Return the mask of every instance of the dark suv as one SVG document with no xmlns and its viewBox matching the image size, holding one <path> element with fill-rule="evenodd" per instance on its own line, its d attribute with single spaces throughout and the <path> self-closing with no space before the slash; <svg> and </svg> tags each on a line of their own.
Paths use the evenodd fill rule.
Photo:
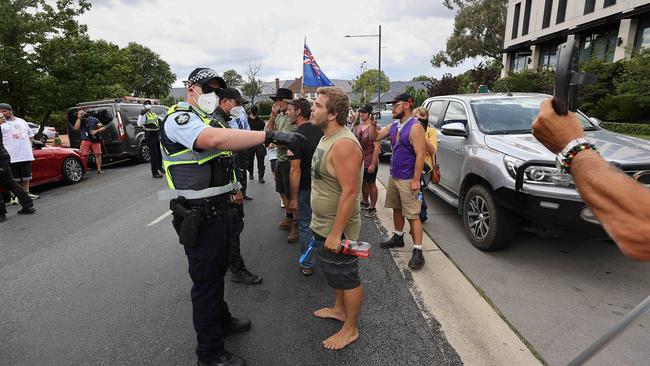
<svg viewBox="0 0 650 366">
<path fill-rule="evenodd" d="M 144 132 L 142 128 L 137 126 L 137 120 L 145 98 L 124 97 L 120 98 L 80 103 L 67 110 L 67 128 L 71 147 L 79 148 L 80 144 L 80 132 L 73 128 L 78 110 L 83 109 L 89 114 L 99 119 L 101 123 L 107 127 L 102 136 L 102 156 L 109 160 L 128 158 L 147 163 L 150 159 L 149 150 L 144 140 Z M 160 117 L 165 117 L 168 108 L 161 105 L 156 105 L 153 99 L 154 104 L 151 109 Z"/>
</svg>

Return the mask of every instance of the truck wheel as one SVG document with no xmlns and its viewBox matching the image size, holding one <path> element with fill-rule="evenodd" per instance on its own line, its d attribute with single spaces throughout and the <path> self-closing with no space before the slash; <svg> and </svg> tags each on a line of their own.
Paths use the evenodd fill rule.
<svg viewBox="0 0 650 366">
<path fill-rule="evenodd" d="M 463 206 L 463 220 L 465 231 L 473 245 L 477 248 L 484 251 L 490 251 L 502 249 L 508 246 L 514 237 L 515 231 L 513 214 L 511 212 L 497 204 L 492 194 L 490 189 L 482 185 L 475 185 L 470 188 L 465 196 Z"/>
<path fill-rule="evenodd" d="M 62 175 L 65 182 L 71 184 L 78 183 L 82 179 L 83 175 L 83 167 L 80 161 L 73 157 L 67 157 L 64 161 L 62 165 Z"/>
<path fill-rule="evenodd" d="M 142 141 L 139 146 L 138 159 L 141 163 L 148 163 L 150 160 L 150 153 L 148 145 L 143 141 Z"/>
</svg>

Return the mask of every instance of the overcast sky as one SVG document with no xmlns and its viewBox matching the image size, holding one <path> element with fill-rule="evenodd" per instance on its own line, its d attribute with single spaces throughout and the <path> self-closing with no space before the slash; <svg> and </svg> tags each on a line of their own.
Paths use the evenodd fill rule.
<svg viewBox="0 0 650 366">
<path fill-rule="evenodd" d="M 169 63 L 178 80 L 176 86 L 197 66 L 211 67 L 220 73 L 232 68 L 244 75 L 249 63 L 261 63 L 260 77 L 265 81 L 271 81 L 275 78 L 292 79 L 302 74 L 302 54 L 304 37 L 321 68 L 330 79 L 352 79 L 359 74 L 361 64 L 365 60 L 369 68 L 377 68 L 378 38 L 344 38 L 346 34 L 378 34 L 378 25 L 382 24 L 382 68 L 391 80 L 409 80 L 420 74 L 439 77 L 446 72 L 457 74 L 470 68 L 479 61 L 468 61 L 459 67 L 435 69 L 430 66 L 430 57 L 443 48 L 453 28 L 454 12 L 445 8 L 440 0 L 363 0 L 299 1 L 295 0 L 271 1 L 258 0 L 222 1 L 196 0 L 176 1 L 120 0 L 98 0 L 92 1 L 92 9 L 81 17 L 80 21 L 88 26 L 90 36 L 94 39 L 104 39 L 123 47 L 134 41 L 149 47 Z"/>
</svg>

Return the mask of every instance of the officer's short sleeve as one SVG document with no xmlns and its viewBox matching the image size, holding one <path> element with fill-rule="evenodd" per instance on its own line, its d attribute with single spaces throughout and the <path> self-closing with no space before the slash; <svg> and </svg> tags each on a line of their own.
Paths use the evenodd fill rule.
<svg viewBox="0 0 650 366">
<path fill-rule="evenodd" d="M 198 116 L 192 113 L 182 112 L 177 112 L 172 114 L 168 117 L 164 127 L 166 136 L 173 142 L 175 142 L 187 147 L 187 148 L 194 149 L 194 144 L 197 138 L 202 131 L 210 127 L 204 123 Z"/>
</svg>

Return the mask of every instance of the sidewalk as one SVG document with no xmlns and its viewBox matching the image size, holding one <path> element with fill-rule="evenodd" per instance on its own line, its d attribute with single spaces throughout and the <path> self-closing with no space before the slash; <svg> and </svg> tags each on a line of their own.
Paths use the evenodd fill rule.
<svg viewBox="0 0 650 366">
<path fill-rule="evenodd" d="M 440 249 L 425 232 L 423 238 L 423 249 L 426 262 L 424 269 L 413 271 L 407 266 L 412 250 L 412 241 L 407 232 L 405 236 L 406 247 L 391 251 L 392 256 L 408 284 L 411 293 L 427 321 L 437 321 L 449 342 L 459 355 L 464 364 L 471 365 L 541 365 L 540 361 L 535 357 L 521 340 L 447 256 Z M 377 223 L 384 232 L 386 237 L 393 234 L 392 210 L 384 208 L 386 191 L 381 182 L 377 180 L 379 195 L 377 206 Z"/>
</svg>

